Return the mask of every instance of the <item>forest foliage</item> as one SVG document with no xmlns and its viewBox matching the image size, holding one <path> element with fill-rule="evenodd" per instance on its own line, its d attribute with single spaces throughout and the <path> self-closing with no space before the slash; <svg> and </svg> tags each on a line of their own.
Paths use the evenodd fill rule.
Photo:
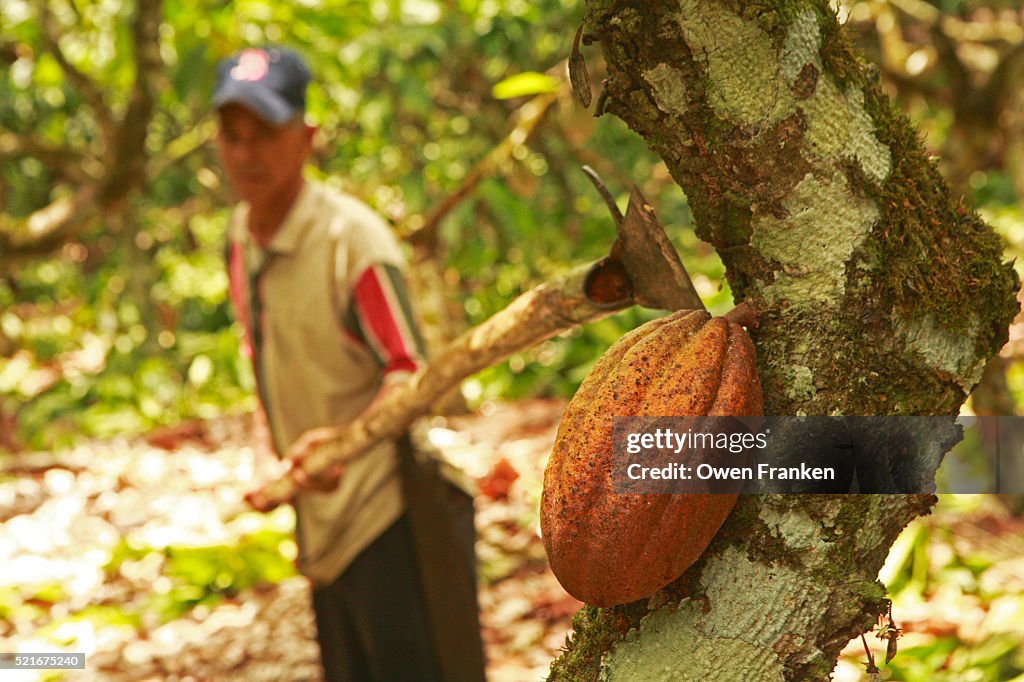
<svg viewBox="0 0 1024 682">
<path fill-rule="evenodd" d="M 272 42 L 296 45 L 317 74 L 310 93 L 309 118 L 321 127 L 312 175 L 326 179 L 375 206 L 416 249 L 414 268 L 434 275 L 444 288 L 440 313 L 423 315 L 448 336 L 495 313 L 523 290 L 570 266 L 605 254 L 615 233 L 607 210 L 578 168 L 586 162 L 597 169 L 622 199 L 634 182 L 656 198 L 710 303 L 720 307 L 728 301 L 717 257 L 688 232 L 685 199 L 640 140 L 609 116 L 598 121 L 572 103 L 564 72 L 568 38 L 579 19 L 576 3 L 459 2 L 454 8 L 426 0 L 397 2 L 285 3 L 164 2 L 159 30 L 159 64 L 148 74 L 155 99 L 142 150 L 146 158 L 126 195 L 108 204 L 94 202 L 70 218 L 53 239 L 32 237 L 32 226 L 55 204 L 108 177 L 123 160 L 109 149 L 121 139 L 103 131 L 127 117 L 140 68 L 131 47 L 133 2 L 52 2 L 43 18 L 32 3 L 5 0 L 0 26 L 5 64 L 0 94 L 3 270 L 0 282 L 0 384 L 9 445 L 48 448 L 69 444 L 77 435 L 106 436 L 252 407 L 250 371 L 240 359 L 228 309 L 221 253 L 230 192 L 223 182 L 210 143 L 215 126 L 207 105 L 215 62 L 246 44 Z M 538 394 L 570 395 L 602 348 L 643 317 L 635 311 L 542 346 L 466 384 L 470 400 Z M 435 207 L 470 190 L 438 224 L 425 225 Z M 534 123 L 516 126 L 528 106 L 540 111 Z M 504 143 L 507 153 L 487 162 Z"/>
<path fill-rule="evenodd" d="M 47 3 L 5 0 L 0 18 L 0 197 L 0 446 L 39 448 L 65 447 L 81 435 L 107 437 L 253 407 L 251 371 L 240 358 L 227 300 L 221 247 L 231 194 L 218 169 L 211 142 L 216 127 L 207 105 L 215 62 L 246 44 L 281 43 L 298 46 L 315 70 L 308 115 L 321 128 L 311 173 L 361 197 L 386 216 L 408 245 L 425 324 L 442 340 L 498 311 L 520 292 L 558 272 L 606 253 L 614 234 L 608 211 L 578 168 L 587 163 L 600 172 L 622 204 L 634 183 L 651 198 L 713 313 L 726 310 L 731 298 L 716 253 L 694 237 L 685 198 L 641 140 L 610 115 L 596 118 L 573 102 L 564 68 L 583 7 L 573 2 L 389 0 L 310 3 L 55 0 Z M 897 92 L 927 131 L 929 147 L 943 152 L 949 173 L 1014 244 L 1024 238 L 1016 185 L 1022 182 L 1012 147 L 996 147 L 991 128 L 1006 138 L 1022 123 L 1006 113 L 1020 97 L 1010 85 L 995 93 L 979 88 L 978 100 L 999 99 L 1004 110 L 985 135 L 973 134 L 975 110 L 964 112 L 951 92 L 954 71 L 927 26 L 927 12 L 947 11 L 963 25 L 988 27 L 997 37 L 970 41 L 951 36 L 969 83 L 1001 81 L 1000 64 L 1017 76 L 1019 51 L 995 30 L 1012 24 L 1013 12 L 979 8 L 972 3 L 857 3 L 845 8 Z M 466 382 L 462 391 L 473 405 L 490 398 L 572 394 L 598 354 L 622 333 L 655 313 L 636 309 L 546 343 Z M 1012 362 L 1005 370 L 1017 395 L 1024 393 L 1024 369 Z M 590 68 L 598 84 L 603 67 L 596 51 L 589 51 Z"/>
</svg>

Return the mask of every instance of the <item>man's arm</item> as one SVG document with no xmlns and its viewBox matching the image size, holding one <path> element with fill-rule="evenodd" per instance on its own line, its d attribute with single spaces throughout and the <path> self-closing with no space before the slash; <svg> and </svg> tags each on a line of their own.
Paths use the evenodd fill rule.
<svg viewBox="0 0 1024 682">
<path fill-rule="evenodd" d="M 362 272 L 353 288 L 344 322 L 345 331 L 351 337 L 371 350 L 382 369 L 382 382 L 379 390 L 364 412 L 373 408 L 393 387 L 406 380 L 425 363 L 424 347 L 412 310 L 405 281 L 400 270 L 394 264 L 373 264 Z M 337 434 L 337 427 L 322 427 L 307 431 L 289 449 L 285 456 L 294 480 L 303 488 L 325 491 L 336 488 L 345 467 L 340 463 L 319 476 L 310 476 L 302 469 L 301 462 L 317 446 Z"/>
<path fill-rule="evenodd" d="M 345 328 L 348 333 L 371 350 L 382 367 L 384 385 L 402 381 L 424 364 L 424 345 L 416 324 L 409 298 L 407 286 L 400 270 L 392 264 L 374 264 L 362 272 L 353 288 L 345 321 Z"/>
</svg>

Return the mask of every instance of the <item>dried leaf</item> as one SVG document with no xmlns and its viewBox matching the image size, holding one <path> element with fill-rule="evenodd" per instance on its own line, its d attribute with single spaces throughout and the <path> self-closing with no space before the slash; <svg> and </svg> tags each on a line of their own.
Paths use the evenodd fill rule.
<svg viewBox="0 0 1024 682">
<path fill-rule="evenodd" d="M 887 644 L 885 662 L 888 664 L 896 656 L 898 647 L 897 643 L 898 639 L 898 635 L 894 635 L 889 638 Z"/>
<path fill-rule="evenodd" d="M 574 94 L 584 108 L 589 108 L 592 101 L 592 89 L 591 82 L 584 59 L 579 48 L 584 27 L 582 23 L 576 33 L 568 63 L 570 80 Z"/>
<path fill-rule="evenodd" d="M 477 482 L 481 494 L 493 500 L 507 499 L 512 485 L 519 477 L 519 473 L 506 457 L 501 457 L 494 465 L 489 473 Z"/>
</svg>

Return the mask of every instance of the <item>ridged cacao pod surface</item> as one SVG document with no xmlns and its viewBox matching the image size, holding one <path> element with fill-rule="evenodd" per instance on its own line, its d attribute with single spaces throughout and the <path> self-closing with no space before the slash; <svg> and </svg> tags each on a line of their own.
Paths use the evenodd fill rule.
<svg viewBox="0 0 1024 682">
<path fill-rule="evenodd" d="M 599 606 L 627 603 L 650 595 L 682 574 L 702 554 L 736 502 L 737 494 L 615 494 L 612 490 L 612 416 L 753 416 L 762 414 L 763 400 L 755 364 L 755 350 L 745 330 L 738 323 L 700 311 L 681 311 L 640 326 L 623 336 L 599 359 L 565 410 L 545 473 L 541 509 L 541 525 L 544 544 L 552 570 L 567 592 L 585 602 Z"/>
</svg>

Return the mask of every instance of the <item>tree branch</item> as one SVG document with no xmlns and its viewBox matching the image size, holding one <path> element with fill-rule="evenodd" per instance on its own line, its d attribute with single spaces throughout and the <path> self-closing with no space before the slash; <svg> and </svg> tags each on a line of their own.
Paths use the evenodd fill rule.
<svg viewBox="0 0 1024 682">
<path fill-rule="evenodd" d="M 33 158 L 39 160 L 50 169 L 53 174 L 80 184 L 93 180 L 82 167 L 84 158 L 81 152 L 69 146 L 56 146 L 43 141 L 32 135 L 20 135 L 12 133 L 2 133 L 0 137 L 0 160 L 17 160 L 25 158 Z"/>
<path fill-rule="evenodd" d="M 135 64 L 135 76 L 125 112 L 116 127 L 111 158 L 107 165 L 107 173 L 100 196 L 101 203 L 108 207 L 118 203 L 144 181 L 145 162 L 147 157 L 145 142 L 155 107 L 156 95 L 156 83 L 161 75 L 163 64 L 159 49 L 159 29 L 161 18 L 162 0 L 138 0 L 132 26 L 133 52 Z"/>
<path fill-rule="evenodd" d="M 57 199 L 48 206 L 33 213 L 19 225 L 0 224 L 0 261 L 6 270 L 17 260 L 36 257 L 50 252 L 61 245 L 76 228 L 91 219 L 96 213 L 96 198 L 98 194 L 98 186 L 94 183 L 80 187 L 72 196 Z"/>
<path fill-rule="evenodd" d="M 953 93 L 957 93 L 952 102 L 954 110 L 960 112 L 972 98 L 968 95 L 973 91 L 968 71 L 956 50 L 956 44 L 945 31 L 940 24 L 936 23 L 932 26 L 930 33 L 936 48 L 939 63 L 949 79 L 949 88 Z"/>
<path fill-rule="evenodd" d="M 112 210 L 145 181 L 146 138 L 155 107 L 157 82 L 163 66 L 159 51 L 159 30 L 163 0 L 139 0 L 132 26 L 133 50 L 136 66 L 136 72 L 127 107 L 121 120 L 116 122 L 97 85 L 69 62 L 59 47 L 59 38 L 56 21 L 45 2 L 40 3 L 40 14 L 45 43 L 69 78 L 93 109 L 108 147 L 108 153 L 102 163 L 102 176 L 78 188 L 71 197 L 59 199 L 32 214 L 21 225 L 6 220 L 0 227 L 0 248 L 7 257 L 30 257 L 48 253 L 61 244 L 69 235 L 99 212 Z"/>
<path fill-rule="evenodd" d="M 80 93 L 87 104 L 92 110 L 104 141 L 109 145 L 113 142 L 116 128 L 113 113 L 106 101 L 104 93 L 95 81 L 70 62 L 60 46 L 61 30 L 49 6 L 48 0 L 39 0 L 38 4 L 42 42 L 47 50 L 51 53 L 74 88 Z"/>
<path fill-rule="evenodd" d="M 179 164 L 187 158 L 196 153 L 207 149 L 216 132 L 216 127 L 211 120 L 206 119 L 167 143 L 162 153 L 150 159 L 145 174 L 149 178 L 157 178 L 168 169 Z"/>
<path fill-rule="evenodd" d="M 607 259 L 576 268 L 523 294 L 504 309 L 448 344 L 433 360 L 406 383 L 388 392 L 372 409 L 316 448 L 301 464 L 303 471 L 314 475 L 366 453 L 376 442 L 402 434 L 416 418 L 428 412 L 432 406 L 464 379 L 524 349 L 581 324 L 592 322 L 637 303 L 651 307 L 675 310 L 682 307 L 704 308 L 660 224 L 638 190 L 634 190 L 626 217 L 616 224 L 617 237 Z M 293 478 L 287 474 L 249 497 L 254 507 L 267 509 L 290 499 L 298 490 Z"/>
<path fill-rule="evenodd" d="M 525 143 L 537 126 L 550 106 L 557 98 L 557 92 L 539 94 L 527 102 L 518 110 L 513 118 L 513 127 L 506 137 L 485 156 L 474 165 L 457 188 L 450 194 L 432 207 L 426 216 L 422 225 L 406 235 L 405 239 L 415 247 L 422 248 L 432 252 L 440 224 L 477 186 L 510 159 L 515 148 Z"/>
<path fill-rule="evenodd" d="M 1002 57 L 983 89 L 983 99 L 992 103 L 992 111 L 994 122 L 998 123 L 1000 115 L 1004 112 L 1012 100 L 1014 92 L 1022 87 L 1021 74 L 1024 69 L 1024 42 L 1016 46 Z"/>
<path fill-rule="evenodd" d="M 957 40 L 983 42 L 999 40 L 1014 44 L 1024 41 L 1024 28 L 1020 24 L 999 19 L 985 22 L 969 22 L 954 16 L 944 13 L 933 5 L 923 0 L 890 0 L 891 4 L 906 14 L 926 24 L 934 25 L 941 24 L 943 31 L 949 36 Z"/>
<path fill-rule="evenodd" d="M 587 299 L 584 293 L 584 279 L 597 264 L 589 264 L 575 269 L 522 295 L 507 307 L 477 327 L 466 332 L 447 345 L 429 364 L 406 383 L 390 391 L 374 409 L 339 432 L 335 438 L 319 447 L 303 464 L 303 469 L 310 474 L 323 472 L 336 462 L 346 462 L 366 452 L 379 441 L 399 436 L 418 417 L 427 413 L 434 404 L 464 379 L 522 350 L 578 325 L 595 321 L 632 304 L 632 298 L 608 305 L 601 305 Z M 290 499 L 299 490 L 289 475 L 266 486 L 253 499 L 254 506 L 266 510 Z"/>
</svg>

